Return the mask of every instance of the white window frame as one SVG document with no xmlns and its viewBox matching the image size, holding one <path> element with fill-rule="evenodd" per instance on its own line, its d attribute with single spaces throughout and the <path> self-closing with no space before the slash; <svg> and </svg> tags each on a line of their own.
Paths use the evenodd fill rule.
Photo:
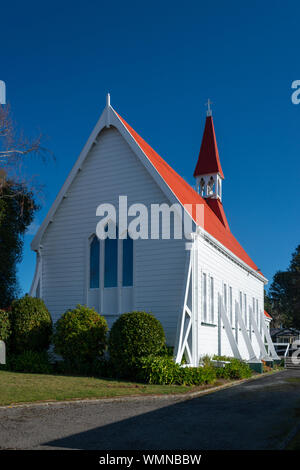
<svg viewBox="0 0 300 470">
<path fill-rule="evenodd" d="M 233 325 L 233 291 L 232 286 L 229 286 L 229 311 L 230 323 L 232 327 Z"/>
<path fill-rule="evenodd" d="M 226 314 L 228 317 L 228 298 L 227 285 L 224 281 L 223 284 L 223 303 Z"/>
<path fill-rule="evenodd" d="M 210 310 L 210 321 L 213 325 L 214 321 L 215 312 L 214 309 L 214 279 L 211 275 L 210 277 L 210 286 L 209 290 L 210 296 L 209 294 L 210 300 L 210 306 L 209 304 Z"/>
<path fill-rule="evenodd" d="M 104 311 L 104 291 L 116 288 L 118 297 L 118 314 L 121 314 L 121 291 L 127 289 L 133 289 L 133 310 L 135 306 L 136 301 L 135 296 L 136 274 L 136 245 L 133 240 L 133 286 L 123 286 L 123 281 L 122 277 L 123 271 L 123 239 L 118 236 L 118 248 L 117 287 L 104 287 L 105 246 L 105 240 L 100 240 L 99 261 L 99 288 L 94 288 L 93 290 L 99 290 L 99 311 L 100 313 Z M 90 248 L 93 237 L 97 235 L 95 233 L 91 233 L 87 238 L 86 245 L 86 249 L 85 290 L 85 303 L 88 304 L 89 300 L 89 291 L 91 291 L 90 286 Z M 106 316 L 110 316 L 110 314 L 105 314 Z"/>
<path fill-rule="evenodd" d="M 244 318 L 246 329 L 249 326 L 248 323 L 247 306 L 247 294 L 245 293 L 243 294 L 244 306 Z"/>
<path fill-rule="evenodd" d="M 207 313 L 207 274 L 204 272 L 202 272 L 202 308 L 203 318 L 203 322 L 206 323 L 208 322 Z"/>
</svg>

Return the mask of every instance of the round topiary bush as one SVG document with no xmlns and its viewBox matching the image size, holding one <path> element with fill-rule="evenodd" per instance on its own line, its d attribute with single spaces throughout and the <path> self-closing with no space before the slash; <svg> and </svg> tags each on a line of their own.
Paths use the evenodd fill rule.
<svg viewBox="0 0 300 470">
<path fill-rule="evenodd" d="M 42 299 L 31 297 L 26 295 L 26 296 L 20 299 L 13 301 L 12 306 L 11 314 L 12 332 L 12 336 L 11 340 L 13 352 L 18 353 L 22 353 L 26 350 L 36 351 L 39 352 L 48 349 L 50 343 L 52 331 L 52 321 L 51 316 Z"/>
<path fill-rule="evenodd" d="M 7 343 L 10 337 L 11 333 L 11 324 L 10 319 L 9 312 L 0 309 L 0 340 L 5 341 L 3 342 Z"/>
<path fill-rule="evenodd" d="M 160 354 L 165 346 L 165 336 L 163 328 L 160 322 L 152 315 L 148 313 L 140 311 L 134 311 L 134 312 L 122 314 L 113 325 L 110 332 L 109 341 L 109 353 L 111 361 L 117 373 L 120 377 L 135 378 L 138 372 L 139 362 L 141 357 Z"/>
<path fill-rule="evenodd" d="M 98 357 L 103 355 L 107 343 L 106 339 L 108 330 L 107 323 L 104 317 L 98 314 L 95 309 L 80 305 L 77 305 L 75 309 L 66 311 L 56 323 L 55 328 L 55 332 L 53 336 L 53 341 L 56 353 L 62 356 L 64 360 L 73 365 L 78 365 L 92 361 Z"/>
</svg>

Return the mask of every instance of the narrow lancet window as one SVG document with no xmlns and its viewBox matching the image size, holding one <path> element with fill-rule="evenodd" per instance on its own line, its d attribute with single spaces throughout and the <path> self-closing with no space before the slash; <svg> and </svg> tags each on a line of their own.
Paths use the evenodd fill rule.
<svg viewBox="0 0 300 470">
<path fill-rule="evenodd" d="M 99 274 L 100 248 L 100 244 L 99 239 L 95 235 L 90 245 L 90 289 L 97 288 L 99 288 Z"/>
<path fill-rule="evenodd" d="M 105 240 L 105 245 L 104 276 L 104 287 L 106 288 L 113 287 L 117 287 L 118 279 L 118 233 L 116 229 L 116 238 L 111 238 L 107 237 Z"/>
<path fill-rule="evenodd" d="M 123 240 L 123 258 L 122 279 L 122 283 L 124 287 L 134 286 L 133 285 L 133 241 L 127 233 L 127 238 Z"/>
</svg>

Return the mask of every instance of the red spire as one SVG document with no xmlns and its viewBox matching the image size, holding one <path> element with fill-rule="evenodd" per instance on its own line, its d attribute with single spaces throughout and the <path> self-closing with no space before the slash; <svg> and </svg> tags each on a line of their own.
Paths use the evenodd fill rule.
<svg viewBox="0 0 300 470">
<path fill-rule="evenodd" d="M 219 199 L 213 198 L 207 198 L 206 200 L 208 204 L 222 223 L 227 230 L 231 230 L 229 228 L 229 226 L 224 210 L 222 203 Z"/>
<path fill-rule="evenodd" d="M 217 145 L 212 116 L 208 115 L 206 119 L 205 127 L 202 140 L 200 151 L 197 164 L 194 173 L 194 177 L 201 175 L 209 174 L 214 173 L 219 173 L 224 180 L 224 175 L 221 167 Z"/>
</svg>

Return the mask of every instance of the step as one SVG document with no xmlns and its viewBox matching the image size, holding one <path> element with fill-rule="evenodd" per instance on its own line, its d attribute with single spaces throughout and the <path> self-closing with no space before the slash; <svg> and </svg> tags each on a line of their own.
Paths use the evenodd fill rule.
<svg viewBox="0 0 300 470">
<path fill-rule="evenodd" d="M 300 370 L 300 363 L 299 358 L 294 358 L 298 360 L 297 361 L 296 363 L 293 362 L 293 358 L 291 357 L 286 357 L 284 363 L 285 361 L 285 368 L 289 369 L 293 369 Z"/>
</svg>

